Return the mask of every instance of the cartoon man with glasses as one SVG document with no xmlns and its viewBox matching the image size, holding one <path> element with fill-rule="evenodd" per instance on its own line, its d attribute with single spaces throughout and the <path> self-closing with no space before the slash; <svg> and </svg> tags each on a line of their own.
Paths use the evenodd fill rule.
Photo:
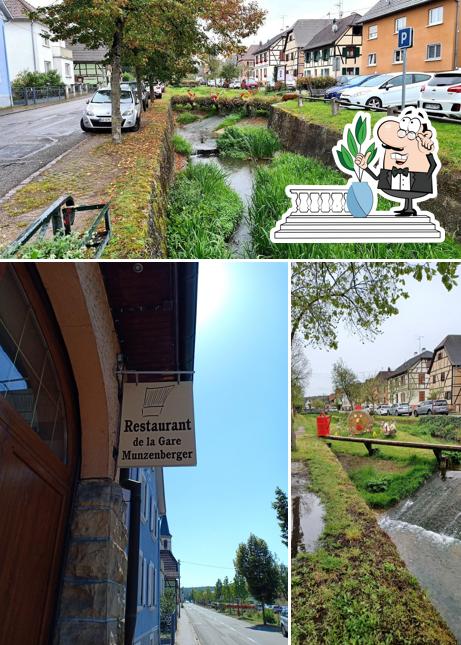
<svg viewBox="0 0 461 645">
<path fill-rule="evenodd" d="M 419 213 L 417 202 L 437 196 L 436 176 L 440 168 L 440 162 L 437 156 L 438 146 L 436 132 L 423 110 L 408 108 L 402 112 L 399 119 L 390 117 L 380 120 L 375 128 L 375 137 L 379 139 L 384 149 L 383 166 L 378 175 L 368 165 L 368 158 L 370 154 L 365 155 L 360 153 L 356 155 L 355 160 L 356 165 L 367 172 L 370 176 L 378 182 L 377 187 L 382 194 L 404 203 L 403 208 L 394 211 L 394 215 L 402 217 L 415 216 Z"/>
</svg>

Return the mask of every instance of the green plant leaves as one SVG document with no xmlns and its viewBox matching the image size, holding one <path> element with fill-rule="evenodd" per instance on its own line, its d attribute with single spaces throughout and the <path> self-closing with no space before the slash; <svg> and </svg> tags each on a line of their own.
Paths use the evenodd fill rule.
<svg viewBox="0 0 461 645">
<path fill-rule="evenodd" d="M 351 171 L 355 170 L 354 169 L 354 162 L 353 158 L 348 150 L 342 145 L 340 150 L 337 151 L 337 155 L 340 162 L 343 167 Z"/>
<path fill-rule="evenodd" d="M 355 132 L 356 137 L 359 144 L 359 145 L 363 144 L 367 136 L 367 121 L 361 116 L 359 116 L 357 120 Z"/>
<path fill-rule="evenodd" d="M 365 153 L 365 158 L 369 152 L 370 153 L 370 157 L 368 159 L 368 164 L 370 164 L 373 160 L 375 157 L 377 153 L 377 149 L 374 142 L 372 142 L 370 146 L 367 149 Z"/>
<path fill-rule="evenodd" d="M 349 151 L 354 159 L 358 152 L 358 147 L 353 134 L 350 127 L 348 127 L 347 130 L 347 135 L 346 137 Z"/>
</svg>

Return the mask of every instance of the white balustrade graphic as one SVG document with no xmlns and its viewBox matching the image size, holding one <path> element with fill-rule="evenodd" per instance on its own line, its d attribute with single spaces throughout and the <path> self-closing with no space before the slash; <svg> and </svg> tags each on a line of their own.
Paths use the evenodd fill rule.
<svg viewBox="0 0 461 645">
<path fill-rule="evenodd" d="M 366 217 L 354 217 L 349 210 L 347 204 L 347 197 L 349 186 L 320 185 L 316 186 L 292 186 L 287 186 L 286 193 L 293 203 L 290 208 L 271 231 L 271 240 L 276 243 L 331 242 L 440 242 L 445 239 L 445 232 L 431 213 L 421 212 L 415 217 L 397 217 L 393 211 L 386 212 L 374 211 Z"/>
</svg>

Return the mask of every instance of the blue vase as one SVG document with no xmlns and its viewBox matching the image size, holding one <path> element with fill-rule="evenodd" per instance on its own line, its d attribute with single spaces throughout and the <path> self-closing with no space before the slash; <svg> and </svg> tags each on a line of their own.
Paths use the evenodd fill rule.
<svg viewBox="0 0 461 645">
<path fill-rule="evenodd" d="M 347 205 L 349 210 L 354 217 L 364 217 L 368 216 L 372 209 L 373 205 L 373 193 L 368 183 L 366 182 L 354 182 L 349 187 L 347 195 Z"/>
</svg>

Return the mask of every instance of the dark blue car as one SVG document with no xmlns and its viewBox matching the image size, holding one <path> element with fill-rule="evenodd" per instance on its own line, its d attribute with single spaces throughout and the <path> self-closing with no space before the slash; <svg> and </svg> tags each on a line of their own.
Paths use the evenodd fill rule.
<svg viewBox="0 0 461 645">
<path fill-rule="evenodd" d="M 346 82 L 343 82 L 327 89 L 325 93 L 325 99 L 330 100 L 334 98 L 339 99 L 343 91 L 352 87 L 361 85 L 363 83 L 373 75 L 356 75 L 358 76 L 342 77 L 343 78 L 347 78 Z"/>
</svg>

